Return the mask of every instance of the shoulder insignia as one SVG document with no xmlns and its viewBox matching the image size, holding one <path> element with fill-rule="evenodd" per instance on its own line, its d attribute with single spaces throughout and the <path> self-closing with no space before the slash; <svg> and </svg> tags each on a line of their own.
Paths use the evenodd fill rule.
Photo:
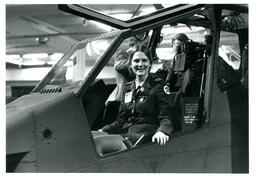
<svg viewBox="0 0 256 176">
<path fill-rule="evenodd" d="M 169 95 L 170 93 L 169 85 L 168 87 L 166 84 L 163 88 L 164 92 Z"/>
<path fill-rule="evenodd" d="M 162 78 L 157 78 L 153 81 L 158 82 L 162 81 Z"/>
</svg>

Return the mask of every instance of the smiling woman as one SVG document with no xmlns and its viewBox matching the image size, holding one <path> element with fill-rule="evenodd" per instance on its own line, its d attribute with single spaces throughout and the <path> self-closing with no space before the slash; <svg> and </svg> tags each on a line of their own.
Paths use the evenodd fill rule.
<svg viewBox="0 0 256 176">
<path fill-rule="evenodd" d="M 135 80 L 131 82 L 127 83 L 125 90 L 126 90 L 123 96 L 119 112 L 117 118 L 113 123 L 104 126 L 98 131 L 113 134 L 115 134 L 111 143 L 114 152 L 115 146 L 122 146 L 124 141 L 128 141 L 133 145 L 137 145 L 137 141 L 144 138 L 142 143 L 155 142 L 162 146 L 166 144 L 169 139 L 169 137 L 173 130 L 172 122 L 169 118 L 169 100 L 170 100 L 169 93 L 164 88 L 165 82 L 160 80 L 156 81 L 149 73 L 152 61 L 152 55 L 150 50 L 144 45 L 135 45 L 135 50 L 130 54 L 129 63 L 132 70 L 135 75 Z M 106 147 L 109 148 L 109 142 L 104 144 L 104 139 L 102 136 L 103 143 L 101 140 L 101 149 Z M 111 138 L 106 136 L 109 141 Z"/>
<path fill-rule="evenodd" d="M 138 52 L 140 51 L 136 52 L 133 56 L 131 63 L 131 67 L 137 78 L 141 80 L 145 80 L 149 71 L 150 64 L 149 60 L 146 55 L 142 52 Z M 143 78 L 144 76 L 145 78 Z"/>
<path fill-rule="evenodd" d="M 152 55 L 149 49 L 144 45 L 139 45 L 135 46 L 135 51 L 130 55 L 129 62 L 130 66 L 132 70 L 136 76 L 136 80 L 140 82 L 144 82 L 148 75 L 152 62 Z"/>
</svg>

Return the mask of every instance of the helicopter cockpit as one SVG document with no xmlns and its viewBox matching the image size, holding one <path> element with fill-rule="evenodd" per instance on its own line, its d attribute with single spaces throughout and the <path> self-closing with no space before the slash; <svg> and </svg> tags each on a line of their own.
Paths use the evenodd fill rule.
<svg viewBox="0 0 256 176">
<path fill-rule="evenodd" d="M 115 99 L 116 89 L 116 76 L 114 68 L 114 62 L 116 54 L 119 50 L 127 50 L 130 46 L 130 38 L 134 37 L 140 42 L 144 42 L 152 51 L 154 59 L 150 72 L 156 78 L 164 79 L 170 88 L 173 97 L 171 102 L 175 107 L 173 120 L 175 125 L 175 131 L 174 136 L 191 132 L 202 127 L 208 122 L 207 107 L 206 85 L 207 83 L 207 62 L 212 56 L 211 52 L 212 48 L 213 29 L 208 12 L 205 8 L 191 15 L 175 21 L 163 23 L 156 27 L 141 29 L 132 32 L 129 30 L 117 30 L 78 43 L 71 47 L 63 57 L 34 90 L 33 92 L 47 93 L 54 92 L 72 92 L 76 94 L 80 97 L 92 131 L 97 131 L 104 125 L 114 121 L 118 113 L 120 102 Z M 244 25 L 244 18 L 239 14 L 232 11 L 223 11 L 223 27 L 231 31 L 237 29 L 239 25 Z M 182 32 L 186 34 L 190 40 L 180 47 L 179 55 L 173 51 L 173 40 L 175 35 Z M 179 65 L 174 67 L 173 63 L 174 58 Z M 97 133 L 93 132 L 92 137 Z M 236 17 L 239 21 L 234 19 Z M 111 51 L 108 49 L 112 47 Z M 114 42 L 115 46 L 113 51 Z"/>
</svg>

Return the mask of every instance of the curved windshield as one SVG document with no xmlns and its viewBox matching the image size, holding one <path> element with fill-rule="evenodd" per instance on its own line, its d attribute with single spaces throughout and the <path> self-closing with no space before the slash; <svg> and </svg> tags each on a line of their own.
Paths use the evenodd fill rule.
<svg viewBox="0 0 256 176">
<path fill-rule="evenodd" d="M 72 46 L 61 59 L 52 69 L 47 75 L 39 84 L 34 90 L 33 92 L 60 92 L 67 91 L 76 92 L 79 88 L 82 81 L 88 74 L 92 69 L 97 62 L 104 54 L 113 42 L 119 36 L 122 31 L 116 31 L 100 35 L 91 39 L 88 39 L 77 43 Z"/>
<path fill-rule="evenodd" d="M 120 20 L 127 21 L 131 19 L 146 15 L 159 10 L 163 8 L 165 8 L 177 5 L 178 4 L 172 3 L 174 4 L 103 4 L 105 5 L 99 4 L 79 4 L 82 6 L 91 9 L 95 10 L 100 13 L 104 14 L 111 17 L 116 18 Z"/>
</svg>

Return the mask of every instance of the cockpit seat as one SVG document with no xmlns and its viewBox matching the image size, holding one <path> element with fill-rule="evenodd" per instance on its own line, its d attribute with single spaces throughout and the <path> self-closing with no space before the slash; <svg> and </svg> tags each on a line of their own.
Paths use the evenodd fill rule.
<svg viewBox="0 0 256 176">
<path fill-rule="evenodd" d="M 114 101 L 110 101 L 106 103 L 105 108 L 103 113 L 102 126 L 107 125 L 105 124 L 109 124 L 115 121 L 118 115 L 119 109 L 121 102 L 116 100 Z"/>
<path fill-rule="evenodd" d="M 123 141 L 125 139 L 120 135 L 118 135 L 98 134 L 94 136 L 94 140 L 97 152 L 102 156 L 103 155 L 114 152 L 122 151 L 127 149 L 127 147 Z"/>
<path fill-rule="evenodd" d="M 96 80 L 86 91 L 83 96 L 82 99 L 83 106 L 86 113 L 87 117 L 88 120 L 92 130 L 96 130 L 99 129 L 99 126 L 102 121 L 102 115 L 105 107 L 105 103 L 107 99 L 111 93 L 114 89 L 116 85 L 112 85 L 110 84 L 106 85 L 103 80 L 99 79 L 101 80 Z"/>
<path fill-rule="evenodd" d="M 204 79 L 203 74 L 203 62 L 197 62 L 190 68 L 180 74 L 176 75 L 180 80 L 179 86 L 175 87 L 177 84 L 172 83 L 170 86 L 171 94 L 173 94 L 172 100 L 174 105 L 174 109 L 172 113 L 171 111 L 170 118 L 174 112 L 172 119 L 175 132 L 187 132 L 192 131 L 201 126 L 202 118 L 201 114 L 203 102 L 202 103 L 203 92 L 202 87 L 203 89 L 203 83 Z"/>
</svg>

